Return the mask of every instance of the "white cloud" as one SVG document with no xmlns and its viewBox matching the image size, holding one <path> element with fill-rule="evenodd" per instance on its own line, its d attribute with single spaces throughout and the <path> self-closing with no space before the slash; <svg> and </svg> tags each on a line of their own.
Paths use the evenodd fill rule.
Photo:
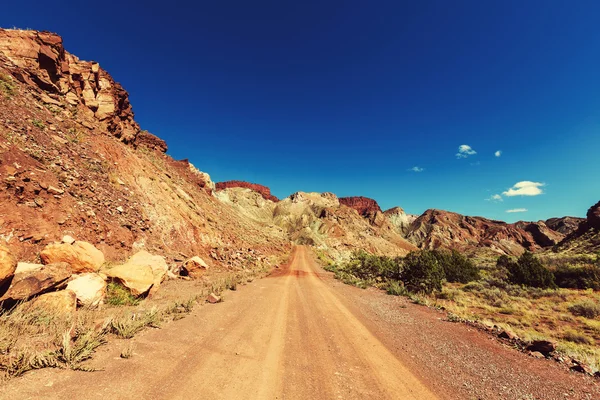
<svg viewBox="0 0 600 400">
<path fill-rule="evenodd" d="M 484 200 L 489 201 L 498 202 L 502 202 L 503 200 L 502 196 L 499 194 L 495 194 L 490 197 L 490 198 Z"/>
<path fill-rule="evenodd" d="M 462 144 L 464 145 L 460 145 L 458 149 L 458 153 L 456 155 L 457 158 L 466 158 L 471 155 L 477 154 L 478 153 L 469 146 L 470 145 Z"/>
<path fill-rule="evenodd" d="M 511 188 L 504 192 L 502 194 L 508 197 L 519 196 L 535 196 L 540 195 L 544 193 L 541 187 L 546 185 L 543 183 L 527 181 L 522 181 L 517 183 Z"/>
<path fill-rule="evenodd" d="M 502 153 L 502 151 L 500 150 L 498 150 L 494 153 L 495 157 L 501 157 Z"/>
<path fill-rule="evenodd" d="M 422 172 L 426 169 L 416 166 L 413 167 L 408 170 L 414 172 L 420 173 L 418 172 Z"/>
<path fill-rule="evenodd" d="M 519 213 L 526 212 L 529 210 L 525 208 L 514 208 L 516 209 L 510 209 L 505 211 L 508 213 Z"/>
</svg>

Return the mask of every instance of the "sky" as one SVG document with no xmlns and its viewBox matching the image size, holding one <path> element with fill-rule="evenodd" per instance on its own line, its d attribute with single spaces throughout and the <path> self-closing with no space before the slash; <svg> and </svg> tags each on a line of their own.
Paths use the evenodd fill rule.
<svg viewBox="0 0 600 400">
<path fill-rule="evenodd" d="M 508 221 L 545 219 L 565 215 L 582 216 L 600 197 L 600 28 L 600 1 L 397 1 L 207 1 L 105 0 L 99 3 L 61 0 L 31 1 L 3 3 L 0 26 L 53 31 L 63 36 L 66 49 L 82 59 L 98 61 L 128 92 L 140 126 L 167 141 L 170 155 L 177 159 L 186 158 L 217 181 L 239 179 L 268 185 L 276 196 L 285 197 L 296 191 L 334 192 L 339 196 L 362 195 L 376 199 L 383 209 L 400 206 L 413 215 L 434 208 Z"/>
</svg>

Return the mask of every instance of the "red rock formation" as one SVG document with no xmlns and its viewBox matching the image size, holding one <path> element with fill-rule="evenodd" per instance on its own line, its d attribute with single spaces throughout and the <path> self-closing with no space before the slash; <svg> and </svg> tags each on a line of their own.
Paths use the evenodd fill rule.
<svg viewBox="0 0 600 400">
<path fill-rule="evenodd" d="M 269 188 L 265 186 L 258 184 L 251 183 L 243 181 L 231 180 L 233 181 L 220 182 L 216 183 L 216 190 L 218 191 L 223 190 L 229 188 L 236 188 L 234 187 L 247 188 L 253 190 L 259 193 L 264 199 L 269 200 L 274 202 L 278 202 L 279 200 L 278 198 L 272 195 Z"/>
<path fill-rule="evenodd" d="M 137 134 L 133 143 L 136 148 L 140 146 L 144 146 L 150 149 L 159 151 L 165 153 L 167 150 L 167 145 L 165 141 L 161 139 L 156 136 L 151 134 L 147 131 L 143 130 Z"/>
<path fill-rule="evenodd" d="M 338 199 L 340 203 L 356 210 L 360 215 L 365 216 L 370 216 L 375 215 L 376 212 L 382 212 L 382 211 L 377 202 L 373 199 L 361 196 L 355 196 L 353 197 L 343 197 Z"/>
<path fill-rule="evenodd" d="M 514 225 L 499 221 L 490 220 L 485 218 L 464 216 L 456 213 L 439 210 L 430 209 L 413 222 L 406 236 L 411 242 L 424 249 L 447 248 L 453 248 L 464 250 L 487 247 L 497 252 L 516 256 L 526 250 L 536 250 L 540 248 L 530 233 Z"/>
<path fill-rule="evenodd" d="M 77 118 L 83 126 L 89 129 L 96 129 L 110 133 L 126 143 L 134 143 L 140 132 L 139 125 L 135 121 L 128 94 L 98 63 L 80 60 L 75 56 L 65 51 L 61 37 L 53 33 L 45 32 L 0 29 L 0 55 L 7 57 L 6 69 L 18 80 L 28 85 L 39 89 L 37 95 L 40 100 L 49 105 L 61 106 L 61 100 L 66 101 L 77 114 Z M 154 141 L 155 147 L 162 151 L 167 150 L 163 142 L 147 133 L 140 138 L 140 143 L 147 144 Z"/>
<path fill-rule="evenodd" d="M 175 161 L 164 153 L 166 146 L 163 141 L 146 132 L 141 132 L 133 116 L 127 93 L 96 63 L 82 61 L 65 51 L 60 37 L 51 33 L 0 29 L 0 236 L 18 260 L 34 261 L 42 248 L 66 235 L 91 243 L 103 252 L 108 261 L 122 260 L 140 246 L 174 260 L 184 254 L 205 257 L 214 243 L 227 247 L 234 255 L 256 249 L 271 255 L 289 241 L 279 231 L 262 225 L 224 205 L 212 196 L 213 184 L 208 175 L 197 170 L 188 161 Z"/>
</svg>

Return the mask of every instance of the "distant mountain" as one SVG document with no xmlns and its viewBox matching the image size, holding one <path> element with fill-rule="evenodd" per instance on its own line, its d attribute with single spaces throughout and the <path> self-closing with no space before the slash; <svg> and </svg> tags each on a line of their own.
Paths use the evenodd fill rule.
<svg viewBox="0 0 600 400">
<path fill-rule="evenodd" d="M 579 224 L 578 228 L 566 236 L 563 241 L 556 246 L 556 250 L 576 253 L 587 252 L 600 252 L 600 202 L 599 202 L 589 208 L 585 219 Z"/>
<path fill-rule="evenodd" d="M 582 222 L 586 220 L 585 218 L 572 217 L 568 216 L 567 217 L 551 218 L 545 221 L 546 225 L 551 229 L 564 235 L 568 235 L 572 233 L 577 230 Z"/>
</svg>

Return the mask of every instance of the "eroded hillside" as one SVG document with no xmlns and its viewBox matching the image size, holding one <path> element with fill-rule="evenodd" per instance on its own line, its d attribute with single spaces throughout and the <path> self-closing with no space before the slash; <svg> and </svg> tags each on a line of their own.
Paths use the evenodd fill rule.
<svg viewBox="0 0 600 400">
<path fill-rule="evenodd" d="M 193 255 L 209 256 L 218 247 L 221 254 L 237 253 L 255 249 L 267 254 L 287 251 L 287 238 L 278 230 L 263 226 L 213 197 L 214 186 L 207 174 L 199 171 L 186 160 L 177 161 L 165 154 L 167 147 L 164 141 L 138 127 L 127 94 L 98 63 L 82 61 L 65 50 L 61 38 L 53 33 L 0 29 L 0 160 L 1 187 L 0 234 L 20 260 L 34 260 L 42 247 L 66 234 L 92 243 L 104 252 L 108 260 L 124 259 L 135 249 L 144 248 L 164 255 L 171 260 Z"/>
</svg>

